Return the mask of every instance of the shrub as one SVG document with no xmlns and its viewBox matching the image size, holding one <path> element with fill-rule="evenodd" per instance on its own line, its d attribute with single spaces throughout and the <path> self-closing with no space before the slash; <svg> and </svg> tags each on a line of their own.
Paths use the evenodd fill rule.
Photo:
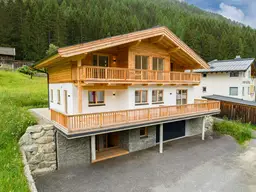
<svg viewBox="0 0 256 192">
<path fill-rule="evenodd" d="M 242 144 L 246 141 L 251 139 L 253 137 L 252 132 L 252 128 L 255 127 L 250 124 L 249 123 L 245 124 L 238 121 L 232 121 L 224 120 L 222 121 L 218 121 L 214 123 L 213 129 L 217 132 L 221 134 L 226 134 L 231 136 L 236 139 L 237 142 L 241 144 Z"/>
<path fill-rule="evenodd" d="M 30 67 L 25 65 L 23 66 L 19 68 L 18 67 L 18 71 L 24 74 L 30 75 L 31 79 L 32 79 L 32 78 L 36 73 L 37 72 Z"/>
</svg>

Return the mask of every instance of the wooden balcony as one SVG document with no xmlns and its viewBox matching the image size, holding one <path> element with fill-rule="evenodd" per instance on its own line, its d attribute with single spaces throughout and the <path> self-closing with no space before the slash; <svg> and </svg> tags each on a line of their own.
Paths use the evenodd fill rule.
<svg viewBox="0 0 256 192">
<path fill-rule="evenodd" d="M 210 114 L 212 112 L 219 112 L 220 108 L 220 101 L 208 101 L 206 102 L 198 102 L 194 104 L 181 105 L 177 106 L 163 106 L 159 107 L 138 109 L 106 112 L 85 114 L 67 115 L 51 110 L 51 120 L 57 123 L 63 127 L 67 133 L 88 132 L 105 128 L 115 128 L 130 125 L 152 122 L 159 120 L 174 119 L 181 118 L 185 118 L 189 116 L 193 116 Z"/>
<path fill-rule="evenodd" d="M 161 83 L 170 84 L 178 84 L 195 85 L 199 85 L 201 78 L 201 74 L 196 73 L 174 72 L 159 71 L 151 70 L 142 70 L 122 68 L 104 67 L 87 66 L 83 66 L 79 68 L 79 76 L 81 81 L 92 82 L 97 83 L 120 83 L 124 84 L 135 83 L 148 83 L 163 84 Z"/>
</svg>

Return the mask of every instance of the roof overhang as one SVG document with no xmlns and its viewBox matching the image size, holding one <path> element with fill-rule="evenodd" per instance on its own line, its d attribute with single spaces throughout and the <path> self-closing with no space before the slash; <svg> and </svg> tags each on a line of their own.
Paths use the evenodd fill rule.
<svg viewBox="0 0 256 192">
<path fill-rule="evenodd" d="M 121 35 L 111 37 L 90 42 L 61 48 L 59 48 L 56 54 L 48 58 L 42 60 L 35 64 L 34 68 L 47 68 L 51 65 L 55 63 L 65 59 L 74 57 L 92 52 L 117 46 L 124 44 L 130 43 L 159 36 L 162 38 L 165 37 L 169 41 L 173 43 L 175 47 L 171 50 L 178 49 L 182 51 L 203 68 L 206 69 L 210 66 L 198 55 L 181 40 L 173 33 L 166 27 L 158 27 Z"/>
</svg>

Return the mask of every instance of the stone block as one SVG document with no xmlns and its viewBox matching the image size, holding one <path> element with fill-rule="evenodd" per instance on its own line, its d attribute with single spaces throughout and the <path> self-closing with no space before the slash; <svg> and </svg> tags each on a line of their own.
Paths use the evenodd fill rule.
<svg viewBox="0 0 256 192">
<path fill-rule="evenodd" d="M 20 146 L 27 145 L 32 145 L 33 143 L 33 141 L 31 135 L 28 133 L 26 133 L 20 138 L 19 143 Z"/>
<path fill-rule="evenodd" d="M 55 152 L 55 143 L 54 142 L 50 142 L 52 143 L 44 144 L 40 145 L 38 152 L 39 151 L 42 153 L 51 153 Z"/>
<path fill-rule="evenodd" d="M 44 136 L 45 132 L 43 129 L 41 132 L 37 133 L 32 133 L 32 137 L 33 139 L 37 139 L 43 136 Z"/>
<path fill-rule="evenodd" d="M 46 124 L 48 125 L 43 125 L 43 129 L 46 131 L 55 129 L 54 128 L 54 126 L 50 124 Z"/>
<path fill-rule="evenodd" d="M 31 144 L 33 145 L 27 145 L 22 147 L 25 152 L 37 152 L 38 148 L 39 147 L 35 144 Z"/>
<path fill-rule="evenodd" d="M 47 168 L 37 169 L 33 171 L 32 170 L 32 175 L 37 176 L 45 174 L 53 171 L 54 169 L 53 170 L 50 166 L 50 168 Z"/>
<path fill-rule="evenodd" d="M 33 164 L 34 165 L 40 163 L 43 159 L 43 154 L 39 153 L 35 154 L 37 155 L 32 156 L 28 162 L 29 164 Z"/>
<path fill-rule="evenodd" d="M 41 137 L 37 139 L 36 140 L 35 142 L 39 144 L 46 144 L 52 142 L 54 141 L 52 140 L 54 140 L 52 136 L 45 136 Z"/>
<path fill-rule="evenodd" d="M 46 131 L 45 135 L 48 136 L 54 136 L 54 131 L 53 130 L 49 130 L 47 131 Z"/>
<path fill-rule="evenodd" d="M 53 165 L 57 166 L 56 165 L 56 161 L 44 161 L 40 163 L 39 162 L 38 168 L 41 168 L 39 169 L 43 168 L 47 168 L 52 166 Z"/>
<path fill-rule="evenodd" d="M 29 133 L 38 133 L 42 131 L 42 126 L 40 125 L 33 125 L 35 126 L 31 126 L 27 128 L 26 132 Z"/>
<path fill-rule="evenodd" d="M 47 161 L 55 161 L 56 159 L 56 153 L 47 153 L 49 154 L 44 154 L 44 160 Z"/>
</svg>

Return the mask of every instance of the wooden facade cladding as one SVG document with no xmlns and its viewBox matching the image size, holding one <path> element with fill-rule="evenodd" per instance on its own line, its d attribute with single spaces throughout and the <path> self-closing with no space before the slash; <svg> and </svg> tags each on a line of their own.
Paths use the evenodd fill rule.
<svg viewBox="0 0 256 192">
<path fill-rule="evenodd" d="M 53 110 L 51 110 L 51 119 L 55 122 L 64 127 L 68 133 L 83 132 L 89 132 L 98 129 L 111 127 L 118 126 L 130 125 L 143 122 L 144 123 L 156 120 L 161 120 L 173 118 L 180 118 L 185 117 L 189 115 L 193 115 L 204 114 L 208 112 L 219 112 L 220 106 L 220 102 L 216 101 L 210 101 L 206 102 L 201 102 L 193 104 L 182 105 L 172 106 L 163 106 L 159 107 L 138 109 L 118 111 L 107 112 L 86 114 L 68 115 L 63 114 Z"/>
<path fill-rule="evenodd" d="M 53 83 L 68 82 L 72 82 L 72 71 L 70 62 L 68 62 L 54 66 L 50 68 L 48 68 L 49 79 L 49 83 Z"/>
<path fill-rule="evenodd" d="M 67 82 L 73 81 L 77 83 L 82 81 L 83 84 L 94 83 L 118 83 L 131 84 L 135 82 L 138 84 L 152 83 L 159 84 L 167 83 L 173 85 L 179 84 L 180 85 L 199 85 L 201 78 L 200 74 L 190 73 L 184 73 L 183 67 L 178 65 L 180 64 L 172 60 L 172 55 L 169 54 L 167 50 L 147 41 L 131 45 L 127 47 L 113 48 L 90 53 L 84 55 L 74 59 L 69 60 L 64 63 L 59 63 L 54 67 L 49 68 L 49 75 L 50 83 Z M 93 66 L 93 55 L 101 55 L 108 56 L 108 67 Z M 135 69 L 135 56 L 147 56 L 147 69 L 139 70 L 141 69 Z M 163 71 L 153 70 L 153 58 L 158 58 L 163 59 Z M 79 58 L 81 60 L 79 68 L 78 65 Z"/>
</svg>

